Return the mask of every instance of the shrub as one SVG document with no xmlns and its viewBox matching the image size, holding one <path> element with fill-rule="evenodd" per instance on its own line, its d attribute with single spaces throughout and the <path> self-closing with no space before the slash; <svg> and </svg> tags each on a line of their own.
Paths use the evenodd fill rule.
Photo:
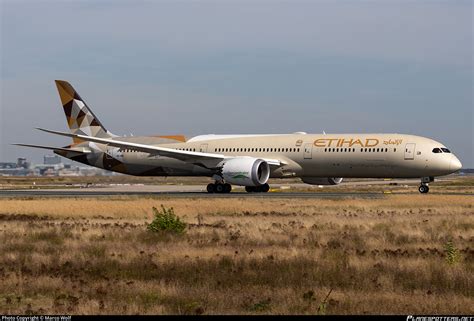
<svg viewBox="0 0 474 321">
<path fill-rule="evenodd" d="M 249 307 L 250 312 L 251 311 L 258 312 L 263 312 L 271 309 L 270 302 L 271 304 L 271 299 L 269 298 L 265 299 L 267 300 L 262 300 L 256 303 Z"/>
<path fill-rule="evenodd" d="M 445 245 L 445 249 L 446 260 L 448 264 L 452 265 L 460 261 L 460 255 L 459 251 L 451 241 L 448 241 Z"/>
<path fill-rule="evenodd" d="M 161 205 L 161 211 L 154 207 L 152 209 L 154 214 L 154 218 L 152 222 L 147 225 L 147 229 L 154 232 L 162 232 L 160 231 L 168 232 L 172 232 L 178 234 L 182 234 L 186 227 L 186 223 L 182 222 L 180 218 L 174 213 L 174 209 L 172 207 L 168 209 Z"/>
</svg>

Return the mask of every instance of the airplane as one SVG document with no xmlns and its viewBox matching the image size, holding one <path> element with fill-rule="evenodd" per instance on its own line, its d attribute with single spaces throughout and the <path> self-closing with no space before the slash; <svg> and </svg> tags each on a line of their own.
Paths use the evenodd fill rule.
<svg viewBox="0 0 474 321">
<path fill-rule="evenodd" d="M 63 147 L 23 144 L 15 145 L 52 150 L 56 154 L 75 161 L 107 170 L 137 176 L 200 176 L 209 177 L 215 182 L 207 184 L 207 193 L 230 193 L 233 185 L 244 186 L 248 193 L 263 193 L 269 191 L 268 178 L 300 178 L 304 183 L 316 185 L 336 185 L 341 183 L 344 178 L 420 178 L 419 193 L 429 193 L 429 183 L 434 181 L 434 177 L 453 173 L 461 169 L 462 165 L 458 158 L 442 144 L 432 139 L 419 136 L 400 134 L 309 134 L 302 132 L 287 134 L 229 135 L 201 135 L 189 138 L 182 135 L 140 136 L 124 137 L 116 135 L 107 130 L 74 88 L 67 81 L 55 80 L 70 131 L 65 132 L 36 128 L 45 132 L 72 138 L 72 143 Z"/>
</svg>

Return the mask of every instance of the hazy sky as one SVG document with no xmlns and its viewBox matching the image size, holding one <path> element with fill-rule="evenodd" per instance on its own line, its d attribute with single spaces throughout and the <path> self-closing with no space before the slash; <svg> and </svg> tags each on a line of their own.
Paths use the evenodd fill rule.
<svg viewBox="0 0 474 321">
<path fill-rule="evenodd" d="M 1 1 L 1 38 L 0 161 L 13 161 L 21 155 L 40 162 L 45 151 L 9 146 L 16 142 L 63 146 L 69 144 L 69 139 L 35 131 L 34 126 L 66 131 L 67 125 L 53 79 L 69 80 L 109 130 L 119 135 L 234 133 L 341 132 L 395 132 L 426 136 L 441 141 L 457 154 L 465 167 L 474 167 L 473 134 L 473 1 L 443 1 L 184 1 Z"/>
</svg>

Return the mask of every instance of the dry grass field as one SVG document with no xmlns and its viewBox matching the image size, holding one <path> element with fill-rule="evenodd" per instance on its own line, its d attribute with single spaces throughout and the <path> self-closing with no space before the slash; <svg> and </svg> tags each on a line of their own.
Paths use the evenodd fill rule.
<svg viewBox="0 0 474 321">
<path fill-rule="evenodd" d="M 374 199 L 218 198 L 149 198 L 139 197 L 48 199 L 0 199 L 0 314 L 30 313 L 67 314 L 370 314 L 378 313 L 423 314 L 474 314 L 474 198 L 469 195 L 409 195 L 388 195 Z M 188 225 L 183 235 L 147 231 L 146 225 L 152 220 L 151 207 L 171 207 Z"/>
</svg>

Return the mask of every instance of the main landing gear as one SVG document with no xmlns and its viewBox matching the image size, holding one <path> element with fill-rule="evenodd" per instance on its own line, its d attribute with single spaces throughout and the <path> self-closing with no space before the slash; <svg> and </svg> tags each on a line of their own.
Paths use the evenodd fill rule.
<svg viewBox="0 0 474 321">
<path fill-rule="evenodd" d="M 261 192 L 265 193 L 269 191 L 270 188 L 268 184 L 262 184 L 264 185 L 256 186 L 246 186 L 245 189 L 248 193 L 257 193 Z"/>
<path fill-rule="evenodd" d="M 217 183 L 211 183 L 207 185 L 207 192 L 210 193 L 230 193 L 232 189 L 232 188 L 231 184 L 225 183 L 215 182 Z M 264 185 L 256 186 L 246 186 L 245 188 L 246 192 L 251 193 L 264 193 L 268 192 L 270 188 L 268 184 L 262 184 Z"/>
<path fill-rule="evenodd" d="M 215 182 L 217 183 L 211 183 L 207 185 L 207 192 L 210 193 L 230 193 L 232 189 L 232 187 L 230 184 L 226 183 L 221 183 Z"/>
<path fill-rule="evenodd" d="M 419 192 L 424 194 L 429 192 L 429 188 L 428 183 L 434 181 L 434 178 L 432 177 L 422 177 L 421 179 L 421 183 L 418 190 L 419 190 Z"/>
</svg>

